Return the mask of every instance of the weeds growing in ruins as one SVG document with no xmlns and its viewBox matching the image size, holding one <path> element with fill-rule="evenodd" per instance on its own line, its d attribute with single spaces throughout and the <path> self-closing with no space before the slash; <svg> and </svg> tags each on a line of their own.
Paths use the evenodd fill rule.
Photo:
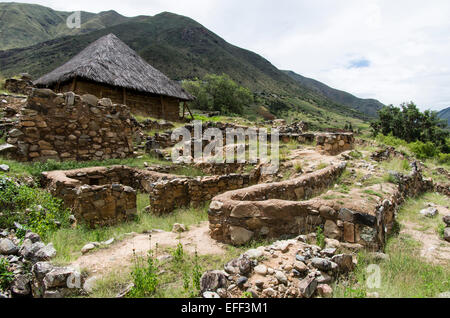
<svg viewBox="0 0 450 318">
<path fill-rule="evenodd" d="M 11 228 L 15 227 L 15 223 L 18 223 L 25 228 L 34 231 L 44 238 L 61 226 L 63 227 L 68 225 L 69 211 L 63 207 L 62 201 L 53 197 L 47 192 L 42 190 L 18 183 L 12 178 L 0 176 L 0 211 L 3 215 L 0 219 L 0 228 Z"/>
<path fill-rule="evenodd" d="M 7 289 L 13 281 L 14 277 L 13 273 L 9 271 L 9 261 L 4 257 L 0 257 L 0 291 L 3 291 Z"/>
<path fill-rule="evenodd" d="M 316 230 L 316 244 L 323 249 L 325 246 L 325 237 L 323 228 L 319 226 Z"/>
<path fill-rule="evenodd" d="M 131 274 L 134 285 L 127 297 L 134 298 L 141 298 L 150 297 L 154 295 L 158 287 L 159 282 L 158 275 L 158 261 L 155 256 L 153 251 L 150 250 L 146 259 L 136 256 L 133 250 L 134 258 L 134 266 Z"/>
</svg>

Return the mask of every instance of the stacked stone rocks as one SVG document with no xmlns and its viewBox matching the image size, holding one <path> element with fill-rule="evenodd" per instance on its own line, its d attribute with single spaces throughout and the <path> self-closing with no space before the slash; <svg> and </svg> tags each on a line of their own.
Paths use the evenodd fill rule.
<svg viewBox="0 0 450 318">
<path fill-rule="evenodd" d="M 92 160 L 102 160 L 114 158 L 125 158 L 133 155 L 133 129 L 129 108 L 123 105 L 113 105 L 109 99 L 99 99 L 92 95 L 79 96 L 72 93 L 57 94 L 47 89 L 33 89 L 25 107 L 21 109 L 15 128 L 8 132 L 7 142 L 17 147 L 15 158 L 20 161 L 44 161 L 49 159 L 60 160 L 75 160 L 79 161 Z"/>
<path fill-rule="evenodd" d="M 28 231 L 23 238 L 23 242 L 18 238 L 13 230 L 0 230 L 0 258 L 4 258 L 8 267 L 8 271 L 13 274 L 12 281 L 6 290 L 0 291 L 0 298 L 16 298 L 20 297 L 51 298 L 60 298 L 70 293 L 80 291 L 82 278 L 79 272 L 71 268 L 54 266 L 49 261 L 56 256 L 56 251 L 51 243 L 45 245 L 38 234 Z"/>
<path fill-rule="evenodd" d="M 28 74 L 24 73 L 20 75 L 20 78 L 16 79 L 14 78 L 6 79 L 5 84 L 5 89 L 10 92 L 12 93 L 26 95 L 30 94 L 32 90 L 34 85 L 33 85 L 31 76 Z"/>
<path fill-rule="evenodd" d="M 444 230 L 444 237 L 442 238 L 448 242 L 450 242 L 450 216 L 445 216 L 444 218 L 443 216 L 443 221 L 446 225 L 446 228 Z"/>
<path fill-rule="evenodd" d="M 151 212 L 158 215 L 170 213 L 177 208 L 186 207 L 190 205 L 197 207 L 212 199 L 214 196 L 227 191 L 245 188 L 257 181 L 252 179 L 250 174 L 228 174 L 230 175 L 190 178 L 180 178 L 169 180 L 163 180 L 150 184 L 150 202 Z"/>
<path fill-rule="evenodd" d="M 223 271 L 209 271 L 203 274 L 201 281 L 201 287 L 204 298 L 241 298 L 245 292 L 255 298 L 296 298 L 331 297 L 333 292 L 330 284 L 342 275 L 346 274 L 354 269 L 356 258 L 353 254 L 338 254 L 337 250 L 341 247 L 337 240 L 326 239 L 327 245 L 323 249 L 318 246 L 306 243 L 316 234 L 305 236 L 300 236 L 295 239 L 276 242 L 269 246 L 247 251 L 238 258 L 231 261 L 226 264 Z"/>
<path fill-rule="evenodd" d="M 336 155 L 344 151 L 352 149 L 354 142 L 354 135 L 351 133 L 325 133 L 323 134 L 317 134 L 316 137 L 317 146 L 317 150 L 325 154 L 332 155 Z"/>
</svg>

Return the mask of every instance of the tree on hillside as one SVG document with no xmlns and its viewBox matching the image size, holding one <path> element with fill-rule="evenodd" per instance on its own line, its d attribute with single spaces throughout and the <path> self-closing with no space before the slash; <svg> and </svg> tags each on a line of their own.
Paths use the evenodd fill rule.
<svg viewBox="0 0 450 318">
<path fill-rule="evenodd" d="M 379 119 L 371 123 L 371 127 L 373 131 L 373 135 L 376 136 L 381 133 L 386 136 L 389 135 L 402 139 L 410 143 L 418 141 L 425 143 L 430 142 L 441 148 L 441 152 L 449 152 L 446 139 L 449 138 L 449 132 L 445 129 L 448 124 L 437 117 L 437 112 L 431 111 L 426 111 L 422 113 L 413 102 L 407 104 L 405 103 L 397 107 L 392 105 L 383 107 L 379 112 Z"/>
<path fill-rule="evenodd" d="M 210 111 L 220 111 L 226 114 L 242 114 L 244 107 L 253 104 L 253 95 L 250 90 L 237 84 L 226 74 L 220 75 L 211 74 L 205 76 L 203 80 L 197 79 L 183 82 L 183 88 L 196 97 L 196 99 L 193 103 L 193 108 Z"/>
</svg>

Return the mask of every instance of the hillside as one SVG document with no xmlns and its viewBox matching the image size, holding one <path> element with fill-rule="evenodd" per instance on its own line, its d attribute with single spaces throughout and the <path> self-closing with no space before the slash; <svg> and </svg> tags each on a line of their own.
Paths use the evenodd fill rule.
<svg viewBox="0 0 450 318">
<path fill-rule="evenodd" d="M 73 13 L 57 11 L 51 9 L 40 5 L 15 3 L 0 3 L 0 50 L 4 50 L 29 46 L 42 42 L 66 35 L 82 34 L 87 33 L 125 22 L 129 19 L 113 11 L 102 12 L 98 14 L 86 12 L 81 12 L 81 18 L 82 24 L 80 29 L 69 29 L 66 25 L 66 20 Z"/>
<path fill-rule="evenodd" d="M 438 113 L 439 118 L 446 120 L 447 120 L 449 128 L 450 126 L 450 107 L 448 108 L 447 108 L 443 110 Z"/>
<path fill-rule="evenodd" d="M 284 71 L 284 72 L 303 86 L 308 88 L 318 93 L 323 95 L 332 100 L 338 103 L 348 106 L 357 110 L 370 116 L 376 116 L 378 111 L 383 107 L 383 104 L 377 100 L 373 99 L 362 99 L 344 91 L 338 90 L 330 87 L 325 84 L 313 79 L 305 77 L 296 73 L 292 71 Z"/>
<path fill-rule="evenodd" d="M 173 79 L 178 80 L 201 77 L 208 73 L 227 74 L 240 84 L 247 87 L 260 96 L 260 103 L 270 109 L 275 100 L 281 100 L 283 106 L 278 115 L 292 118 L 292 112 L 303 114 L 300 119 L 306 119 L 319 122 L 324 119 L 324 112 L 333 114 L 335 127 L 343 126 L 345 118 L 356 118 L 365 120 L 373 116 L 375 112 L 364 108 L 365 115 L 349 105 L 345 105 L 320 92 L 298 82 L 257 54 L 230 44 L 200 24 L 190 18 L 166 12 L 153 16 L 142 16 L 131 18 L 125 18 L 112 11 L 96 14 L 81 13 L 89 17 L 77 34 L 61 35 L 65 33 L 57 26 L 67 14 L 54 11 L 43 7 L 20 5 L 30 10 L 37 8 L 37 12 L 32 14 L 33 18 L 43 14 L 51 26 L 47 25 L 43 22 L 35 23 L 43 28 L 37 28 L 40 32 L 31 32 L 37 36 L 30 36 L 26 33 L 19 37 L 13 34 L 7 37 L 10 44 L 20 37 L 22 42 L 28 39 L 37 43 L 30 46 L 0 51 L 0 68 L 2 75 L 9 76 L 28 71 L 35 79 L 67 61 L 93 41 L 106 34 L 113 33 L 142 56 L 147 61 Z M 54 20 L 48 20 L 46 14 L 54 16 Z M 52 39 L 42 42 L 45 37 Z M 7 42 L 3 37 L 2 45 Z M 308 115 L 311 118 L 302 118 Z"/>
</svg>

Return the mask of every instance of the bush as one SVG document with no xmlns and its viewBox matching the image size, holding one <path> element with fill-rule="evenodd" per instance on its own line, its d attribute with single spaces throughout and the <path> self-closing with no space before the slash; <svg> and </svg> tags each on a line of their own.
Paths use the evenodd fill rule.
<svg viewBox="0 0 450 318">
<path fill-rule="evenodd" d="M 13 280 L 13 273 L 9 271 L 9 263 L 7 259 L 3 257 L 0 257 L 0 289 L 1 291 L 5 291 L 10 285 Z"/>
<path fill-rule="evenodd" d="M 244 106 L 250 106 L 253 102 L 253 95 L 250 90 L 237 84 L 226 74 L 220 75 L 211 74 L 205 76 L 203 80 L 198 79 L 191 81 L 187 81 L 183 82 L 183 88 L 196 97 L 196 100 L 192 102 L 194 108 L 202 110 L 213 111 L 220 111 L 225 114 L 242 114 Z"/>
<path fill-rule="evenodd" d="M 0 210 L 3 215 L 0 219 L 0 227 L 6 228 L 10 228 L 14 226 L 14 221 L 44 237 L 47 233 L 57 229 L 57 222 L 64 226 L 68 224 L 69 211 L 63 207 L 62 201 L 53 197 L 48 193 L 42 190 L 30 187 L 26 185 L 21 185 L 11 178 L 2 176 L 0 178 Z"/>
<path fill-rule="evenodd" d="M 149 297 L 155 294 L 159 283 L 158 276 L 158 264 L 157 259 L 153 256 L 153 252 L 150 251 L 146 261 L 143 257 L 137 257 L 134 253 L 134 259 L 135 263 L 131 275 L 133 279 L 134 286 L 127 297 L 134 298 L 140 298 Z"/>
<path fill-rule="evenodd" d="M 424 143 L 420 141 L 415 141 L 417 142 L 411 143 L 409 144 L 409 148 L 416 156 L 418 158 L 423 160 L 426 159 L 434 158 L 438 153 L 438 151 L 435 145 L 431 142 Z"/>
<path fill-rule="evenodd" d="M 441 164 L 450 164 L 450 154 L 440 153 L 438 156 L 438 162 Z"/>
</svg>

